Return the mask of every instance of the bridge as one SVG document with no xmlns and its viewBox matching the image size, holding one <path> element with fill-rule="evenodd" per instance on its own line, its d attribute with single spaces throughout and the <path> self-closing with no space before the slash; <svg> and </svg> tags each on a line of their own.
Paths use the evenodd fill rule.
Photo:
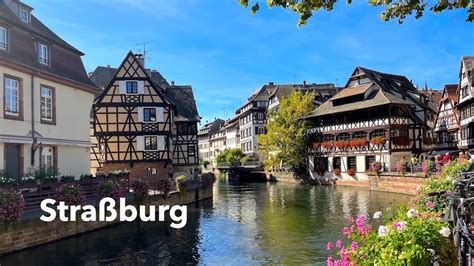
<svg viewBox="0 0 474 266">
<path fill-rule="evenodd" d="M 220 163 L 217 168 L 219 171 L 225 173 L 229 179 L 239 179 L 253 181 L 265 181 L 266 179 L 265 171 L 262 162 L 254 161 L 250 161 L 244 163 L 240 165 L 234 165 L 227 163 Z"/>
</svg>

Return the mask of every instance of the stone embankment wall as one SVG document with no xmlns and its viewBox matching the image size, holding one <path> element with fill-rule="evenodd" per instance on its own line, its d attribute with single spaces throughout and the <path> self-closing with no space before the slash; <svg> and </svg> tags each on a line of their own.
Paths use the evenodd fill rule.
<svg viewBox="0 0 474 266">
<path fill-rule="evenodd" d="M 369 175 L 369 181 L 356 181 L 338 180 L 337 185 L 353 186 L 364 187 L 377 191 L 382 191 L 405 194 L 414 195 L 416 194 L 416 189 L 425 183 L 427 179 L 423 177 L 411 176 L 387 175 L 383 175 L 377 176 L 373 175 Z"/>
<path fill-rule="evenodd" d="M 24 221 L 12 226 L 0 227 L 0 255 L 10 253 L 31 247 L 51 242 L 107 227 L 120 223 L 120 221 L 110 222 L 84 222 L 80 220 L 73 222 L 62 222 L 58 220 L 48 223 L 41 221 L 39 218 L 34 220 Z M 163 199 L 160 195 L 154 196 L 144 205 L 156 205 L 158 210 L 158 205 L 186 205 L 197 201 L 213 198 L 212 189 L 201 190 L 200 188 L 183 194 L 177 193 L 171 193 L 169 198 Z"/>
</svg>

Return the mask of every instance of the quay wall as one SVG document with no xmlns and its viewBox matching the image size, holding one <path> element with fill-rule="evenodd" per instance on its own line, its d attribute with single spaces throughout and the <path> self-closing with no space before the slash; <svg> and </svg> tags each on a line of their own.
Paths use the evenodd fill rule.
<svg viewBox="0 0 474 266">
<path fill-rule="evenodd" d="M 118 219 L 113 222 L 84 222 L 80 220 L 73 222 L 62 222 L 58 219 L 49 223 L 43 222 L 39 218 L 32 220 L 22 221 L 17 224 L 9 226 L 0 226 L 0 256 L 12 253 L 24 249 L 56 241 L 111 226 L 121 223 Z M 197 189 L 181 194 L 177 192 L 170 194 L 168 198 L 163 198 L 159 195 L 153 196 L 143 205 L 187 205 L 201 200 L 213 198 L 212 189 Z"/>
</svg>

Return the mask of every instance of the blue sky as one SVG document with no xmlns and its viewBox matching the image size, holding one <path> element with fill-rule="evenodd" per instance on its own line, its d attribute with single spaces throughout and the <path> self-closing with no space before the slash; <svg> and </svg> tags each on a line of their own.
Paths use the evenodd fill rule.
<svg viewBox="0 0 474 266">
<path fill-rule="evenodd" d="M 178 84 L 192 84 L 199 110 L 204 121 L 217 117 L 228 118 L 255 89 L 271 81 L 278 83 L 300 83 L 304 80 L 310 83 L 334 83 L 344 85 L 355 66 L 363 66 L 385 72 L 404 75 L 422 87 L 426 81 L 432 88 L 442 88 L 444 83 L 457 83 L 461 55 L 474 55 L 474 23 L 465 22 L 466 11 L 453 11 L 436 15 L 429 12 L 420 20 L 408 19 L 402 26 L 394 22 L 383 22 L 377 17 L 382 9 L 370 7 L 361 1 L 348 7 L 343 0 L 331 13 L 319 12 L 303 27 L 297 28 L 297 15 L 279 8 L 268 9 L 265 5 L 255 16 L 239 5 L 237 0 L 30 0 L 23 1 L 35 8 L 34 14 L 59 35 L 86 54 L 83 58 L 87 71 L 92 71 L 97 65 L 109 65 L 117 67 L 129 49 L 138 52 L 142 49 L 137 43 L 148 42 L 149 56 L 147 67 L 159 70 L 169 81 L 173 80 Z"/>
</svg>

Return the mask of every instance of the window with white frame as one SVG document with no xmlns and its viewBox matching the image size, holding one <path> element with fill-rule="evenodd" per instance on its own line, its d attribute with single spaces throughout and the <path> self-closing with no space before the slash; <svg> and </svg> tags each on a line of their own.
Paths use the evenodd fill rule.
<svg viewBox="0 0 474 266">
<path fill-rule="evenodd" d="M 143 108 L 143 121 L 146 122 L 157 122 L 156 108 Z"/>
<path fill-rule="evenodd" d="M 154 151 L 158 150 L 158 137 L 156 136 L 145 136 L 144 139 L 144 150 L 147 151 Z"/>
<path fill-rule="evenodd" d="M 38 49 L 38 58 L 40 63 L 46 65 L 48 65 L 50 60 L 49 59 L 49 48 L 47 45 L 40 43 L 39 42 Z"/>
<path fill-rule="evenodd" d="M 136 81 L 127 81 L 126 84 L 126 93 L 129 94 L 138 94 L 138 82 Z"/>
<path fill-rule="evenodd" d="M 53 91 L 52 89 L 47 87 L 41 86 L 40 91 L 41 89 L 41 119 L 43 120 L 47 120 L 52 121 L 53 119 Z"/>
<path fill-rule="evenodd" d="M 5 107 L 5 112 L 10 115 L 19 115 L 19 86 L 20 82 L 18 80 L 10 78 L 5 78 L 4 83 L 5 81 L 4 88 L 4 94 L 5 102 L 4 109 Z"/>
<path fill-rule="evenodd" d="M 43 147 L 41 151 L 41 163 L 43 167 L 54 167 L 54 149 L 51 147 Z"/>
<path fill-rule="evenodd" d="M 8 46 L 8 42 L 7 29 L 5 27 L 1 27 L 0 25 L 0 50 L 7 50 Z"/>
<path fill-rule="evenodd" d="M 19 12 L 19 16 L 20 20 L 26 23 L 29 23 L 30 19 L 30 15 L 29 11 L 23 8 L 20 8 Z"/>
</svg>

